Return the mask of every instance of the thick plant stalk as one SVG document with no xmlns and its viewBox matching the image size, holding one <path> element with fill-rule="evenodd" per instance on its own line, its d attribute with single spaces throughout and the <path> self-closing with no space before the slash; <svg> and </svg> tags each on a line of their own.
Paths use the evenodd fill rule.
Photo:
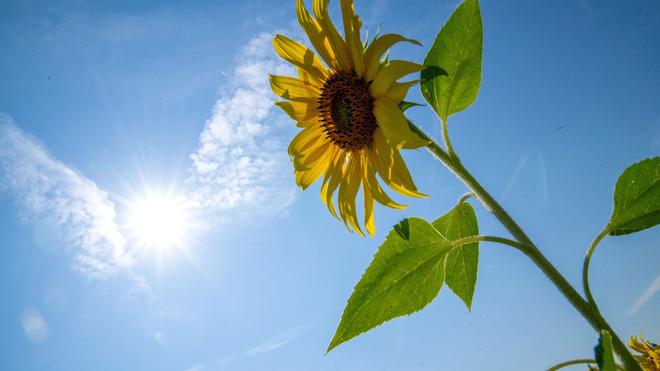
<svg viewBox="0 0 660 371">
<path fill-rule="evenodd" d="M 608 324 L 573 287 L 554 266 L 541 252 L 522 229 L 505 210 L 470 173 L 461 163 L 457 156 L 448 154 L 434 141 L 416 126 L 409 122 L 411 129 L 422 138 L 428 141 L 427 149 L 450 169 L 474 194 L 488 210 L 492 213 L 517 241 L 523 244 L 525 248 L 521 249 L 542 271 L 596 331 L 606 330 L 612 335 L 613 345 L 625 366 L 626 370 L 637 371 L 643 371 L 625 345 Z"/>
</svg>

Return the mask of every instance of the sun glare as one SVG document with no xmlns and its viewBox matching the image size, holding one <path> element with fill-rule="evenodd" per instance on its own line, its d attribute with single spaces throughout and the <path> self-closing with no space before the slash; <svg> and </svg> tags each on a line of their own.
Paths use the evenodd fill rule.
<svg viewBox="0 0 660 371">
<path fill-rule="evenodd" d="M 131 233 L 139 246 L 143 248 L 156 249 L 167 249 L 175 247 L 183 247 L 190 236 L 191 222 L 188 208 L 185 203 L 182 197 L 167 195 L 150 194 L 134 202 L 130 207 L 130 212 L 128 222 L 128 226 L 132 233 Z"/>
</svg>

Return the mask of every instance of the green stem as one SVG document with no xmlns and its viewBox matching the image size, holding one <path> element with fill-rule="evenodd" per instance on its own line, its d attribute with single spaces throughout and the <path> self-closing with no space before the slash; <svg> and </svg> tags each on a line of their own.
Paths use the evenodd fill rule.
<svg viewBox="0 0 660 371">
<path fill-rule="evenodd" d="M 460 197 L 456 205 L 460 205 L 468 199 L 472 197 L 476 197 L 475 193 L 469 192 Z"/>
<path fill-rule="evenodd" d="M 448 131 L 448 124 L 446 119 L 442 120 L 441 119 L 441 123 L 443 138 L 446 145 L 449 156 L 453 158 L 457 158 L 452 145 L 451 142 Z"/>
<path fill-rule="evenodd" d="M 597 361 L 589 359 L 575 359 L 577 360 L 572 360 L 563 362 L 555 365 L 547 369 L 547 371 L 555 371 L 568 366 L 583 364 L 595 364 L 598 362 Z"/>
<path fill-rule="evenodd" d="M 595 317 L 597 317 L 600 321 L 605 322 L 605 321 L 592 294 L 589 283 L 589 270 L 591 258 L 597 247 L 604 237 L 606 237 L 609 233 L 609 229 L 607 228 L 600 232 L 598 236 L 594 239 L 587 252 L 585 258 L 583 265 L 583 287 L 588 304 L 590 305 Z M 611 330 L 608 330 L 613 340 L 613 344 L 623 343 L 616 333 Z"/>
<path fill-rule="evenodd" d="M 448 154 L 434 141 L 415 125 L 409 121 L 411 129 L 423 139 L 428 141 L 427 149 L 450 169 L 476 196 L 481 202 L 500 222 L 518 242 L 526 247 L 522 251 L 532 260 L 598 333 L 604 329 L 612 334 L 614 348 L 620 356 L 627 369 L 633 371 L 642 371 L 640 367 L 626 347 L 603 318 L 592 310 L 591 307 L 545 256 L 541 252 L 522 229 L 505 210 L 470 173 L 461 163 L 457 156 Z M 443 123 L 443 131 L 447 129 Z"/>
<path fill-rule="evenodd" d="M 583 265 L 583 285 L 585 293 L 587 300 L 592 307 L 594 311 L 599 312 L 597 305 L 593 297 L 590 289 L 589 280 L 589 269 L 591 258 L 596 248 L 602 239 L 609 233 L 607 227 L 595 238 L 587 252 L 585 258 Z"/>
</svg>

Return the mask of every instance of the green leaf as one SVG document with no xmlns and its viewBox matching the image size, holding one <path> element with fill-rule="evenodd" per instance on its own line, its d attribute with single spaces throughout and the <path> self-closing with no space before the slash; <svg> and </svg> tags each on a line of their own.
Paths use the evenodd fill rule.
<svg viewBox="0 0 660 371">
<path fill-rule="evenodd" d="M 428 222 L 419 218 L 408 218 L 397 224 L 389 234 L 355 288 L 347 304 L 336 332 L 328 348 L 328 352 L 340 344 L 393 318 L 413 313 L 422 309 L 438 295 L 443 283 L 445 257 L 451 249 L 451 243 L 447 240 Z"/>
<path fill-rule="evenodd" d="M 400 109 L 405 112 L 408 109 L 412 107 L 418 106 L 422 106 L 424 105 L 419 103 L 407 101 L 401 101 L 399 104 Z"/>
<path fill-rule="evenodd" d="M 612 341 L 612 337 L 607 330 L 602 330 L 598 345 L 595 348 L 595 355 L 597 363 L 599 367 L 599 371 L 617 371 L 617 367 L 614 356 Z"/>
<path fill-rule="evenodd" d="M 483 32 L 481 14 L 478 0 L 466 0 L 455 11 L 440 32 L 425 59 L 424 64 L 425 68 L 421 73 L 421 90 L 424 97 L 444 122 L 449 116 L 465 109 L 475 101 L 479 90 L 481 78 Z"/>
<path fill-rule="evenodd" d="M 625 235 L 646 229 L 660 224 L 660 156 L 644 160 L 631 166 L 624 171 L 617 181 L 614 193 L 614 209 L 608 227 L 609 235 Z"/>
<path fill-rule="evenodd" d="M 448 254 L 445 267 L 445 281 L 447 285 L 457 296 L 461 298 L 468 308 L 471 309 L 472 300 L 476 285 L 478 260 L 479 255 L 478 242 L 455 248 Z M 477 219 L 473 207 L 468 203 L 463 202 L 431 224 L 446 238 L 451 241 L 466 237 L 475 236 L 479 234 Z"/>
</svg>

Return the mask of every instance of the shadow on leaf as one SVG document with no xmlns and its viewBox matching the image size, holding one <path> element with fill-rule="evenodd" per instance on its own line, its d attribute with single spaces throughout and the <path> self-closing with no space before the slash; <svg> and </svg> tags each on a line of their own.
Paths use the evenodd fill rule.
<svg viewBox="0 0 660 371">
<path fill-rule="evenodd" d="M 394 226 L 394 230 L 405 240 L 409 240 L 410 236 L 410 228 L 408 219 L 405 219 L 401 221 L 401 222 Z"/>
<path fill-rule="evenodd" d="M 426 66 L 424 70 L 421 71 L 421 82 L 422 84 L 430 81 L 438 77 L 443 76 L 448 76 L 448 73 L 442 68 L 438 66 Z"/>
</svg>

